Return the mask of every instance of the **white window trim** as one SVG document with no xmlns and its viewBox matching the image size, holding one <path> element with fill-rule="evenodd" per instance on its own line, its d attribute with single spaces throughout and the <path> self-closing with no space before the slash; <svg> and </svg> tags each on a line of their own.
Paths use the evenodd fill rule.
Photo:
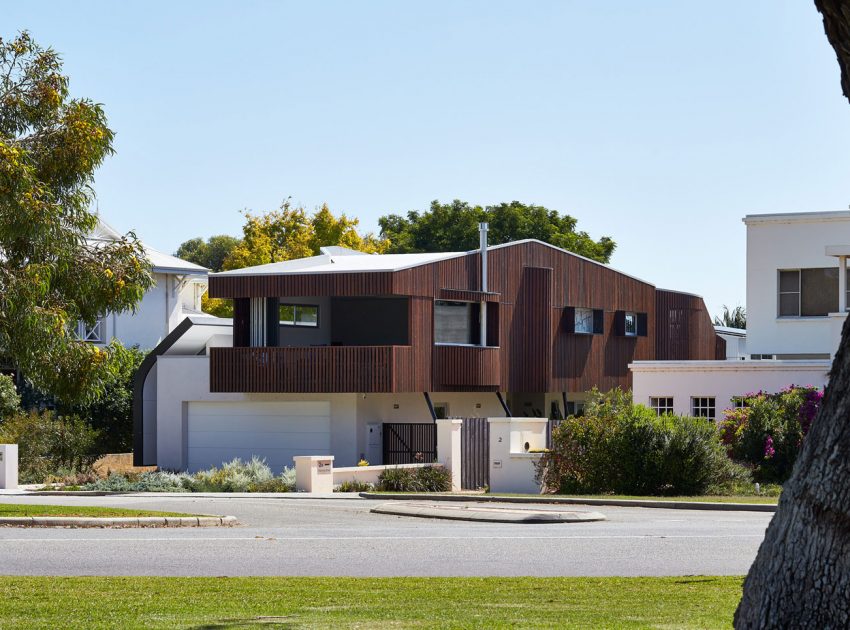
<svg viewBox="0 0 850 630">
<path fill-rule="evenodd" d="M 90 327 L 82 320 L 78 321 L 76 335 L 79 340 L 94 344 L 102 344 L 106 343 L 106 318 L 102 316 L 95 321 L 94 325 Z"/>
<path fill-rule="evenodd" d="M 653 406 L 652 402 L 654 398 L 656 400 L 664 399 L 668 399 L 670 403 L 669 411 L 665 409 L 665 414 L 668 413 L 675 414 L 675 397 L 672 395 L 654 395 L 649 397 L 649 407 L 659 415 L 663 415 L 659 413 L 659 407 Z"/>
</svg>

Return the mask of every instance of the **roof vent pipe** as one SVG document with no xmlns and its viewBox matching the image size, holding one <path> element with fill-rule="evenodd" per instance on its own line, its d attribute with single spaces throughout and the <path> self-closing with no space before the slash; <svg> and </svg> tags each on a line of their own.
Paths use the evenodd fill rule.
<svg viewBox="0 0 850 630">
<path fill-rule="evenodd" d="M 480 320 L 480 346 L 487 346 L 487 303 L 484 295 L 488 290 L 488 272 L 487 257 L 488 235 L 488 223 L 480 221 L 479 225 L 480 245 L 481 267 L 481 285 L 482 299 L 480 303 L 479 322 Z"/>
</svg>

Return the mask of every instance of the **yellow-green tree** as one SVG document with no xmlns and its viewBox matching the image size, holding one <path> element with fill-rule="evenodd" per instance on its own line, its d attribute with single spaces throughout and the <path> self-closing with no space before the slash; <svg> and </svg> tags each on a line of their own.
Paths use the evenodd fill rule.
<svg viewBox="0 0 850 630">
<path fill-rule="evenodd" d="M 93 247 L 86 238 L 97 226 L 97 217 L 91 210 L 93 173 L 111 152 L 113 135 L 101 106 L 89 100 L 71 98 L 58 53 L 41 47 L 25 32 L 10 40 L 0 39 L 0 353 L 18 367 L 37 388 L 65 402 L 89 400 L 98 397 L 117 368 L 112 350 L 103 351 L 74 337 L 71 330 L 79 319 L 92 325 L 102 313 L 132 310 L 153 283 L 145 253 L 134 235 Z"/>
</svg>

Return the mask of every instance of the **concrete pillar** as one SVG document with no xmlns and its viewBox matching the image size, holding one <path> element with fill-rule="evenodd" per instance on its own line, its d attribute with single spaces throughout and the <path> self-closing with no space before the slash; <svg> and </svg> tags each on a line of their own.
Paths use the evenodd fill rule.
<svg viewBox="0 0 850 630">
<path fill-rule="evenodd" d="M 503 492 L 537 494 L 541 491 L 535 479 L 536 465 L 543 453 L 529 451 L 539 451 L 546 447 L 546 425 L 549 419 L 543 418 L 489 418 L 490 436 L 490 491 L 494 493 Z"/>
<path fill-rule="evenodd" d="M 463 420 L 459 419 L 436 419 L 437 429 L 437 461 L 451 472 L 451 490 L 457 492 L 462 489 L 461 480 L 462 453 L 461 448 L 461 435 Z"/>
<path fill-rule="evenodd" d="M 333 493 L 333 456 L 293 456 L 296 470 L 296 488 L 297 492 Z"/>
<path fill-rule="evenodd" d="M 18 444 L 0 444 L 0 489 L 18 489 Z"/>
<path fill-rule="evenodd" d="M 847 302 L 846 298 L 847 294 L 847 277 L 846 256 L 838 256 L 839 264 L 839 292 L 838 309 L 840 313 L 844 313 L 847 309 Z"/>
</svg>

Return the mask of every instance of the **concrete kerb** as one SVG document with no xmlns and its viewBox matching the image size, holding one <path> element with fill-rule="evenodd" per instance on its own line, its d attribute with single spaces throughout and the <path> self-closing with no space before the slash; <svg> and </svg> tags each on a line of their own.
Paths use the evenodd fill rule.
<svg viewBox="0 0 850 630">
<path fill-rule="evenodd" d="M 239 524 L 235 516 L 202 516 L 180 517 L 36 517 L 0 517 L 0 526 L 29 527 L 68 527 L 72 528 L 105 527 L 121 528 L 132 527 L 204 527 L 233 526 Z"/>
<path fill-rule="evenodd" d="M 664 501 L 660 500 L 557 497 L 546 495 L 525 497 L 465 494 L 437 494 L 407 493 L 389 494 L 364 492 L 359 495 L 365 499 L 378 500 L 398 500 L 405 501 L 418 500 L 460 502 L 488 502 L 530 504 L 552 504 L 629 507 L 699 510 L 737 511 L 775 512 L 778 506 L 774 504 L 759 504 L 683 501 Z"/>
<path fill-rule="evenodd" d="M 372 508 L 370 512 L 379 514 L 475 522 L 511 523 L 518 524 L 544 524 L 592 522 L 607 519 L 604 515 L 598 512 L 554 511 L 513 508 L 470 507 L 465 505 L 445 505 L 409 502 L 400 503 L 390 502 Z"/>
<path fill-rule="evenodd" d="M 33 491 L 15 495 L 31 497 L 44 496 L 77 496 L 106 497 L 110 496 L 123 497 L 172 498 L 180 498 L 184 499 L 193 498 L 240 499 L 248 498 L 255 499 L 361 499 L 360 493 L 352 492 L 343 493 L 339 492 L 328 493 L 286 492 L 272 493 L 250 492 L 152 492 L 126 491 Z"/>
</svg>

